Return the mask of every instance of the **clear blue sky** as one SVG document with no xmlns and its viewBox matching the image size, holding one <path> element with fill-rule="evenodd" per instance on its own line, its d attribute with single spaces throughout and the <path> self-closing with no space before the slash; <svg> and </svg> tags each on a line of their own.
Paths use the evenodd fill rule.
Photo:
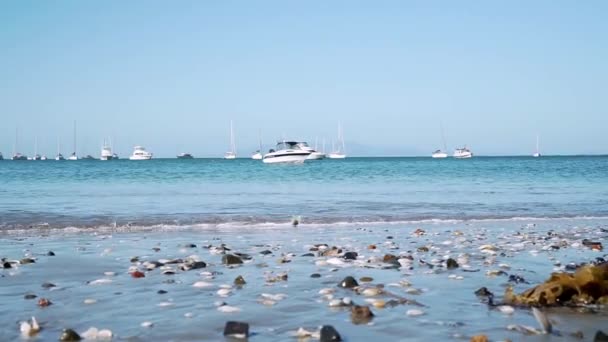
<svg viewBox="0 0 608 342">
<path fill-rule="evenodd" d="M 335 138 L 338 121 L 344 125 L 347 148 L 354 154 L 427 155 L 441 145 L 439 122 L 443 122 L 449 150 L 466 143 L 478 154 L 530 154 L 534 149 L 536 132 L 541 134 L 541 146 L 544 153 L 608 153 L 608 1 L 141 1 L 0 1 L 0 151 L 9 156 L 13 147 L 16 126 L 20 128 L 20 151 L 32 155 L 36 135 L 41 153 L 54 156 L 57 137 L 62 140 L 64 154 L 71 152 L 72 121 L 79 121 L 79 152 L 97 155 L 103 137 L 114 136 L 119 153 L 125 157 L 139 143 L 160 156 L 172 156 L 183 150 L 202 156 L 221 156 L 229 146 L 229 119 L 234 120 L 239 155 L 248 155 L 256 146 L 259 129 L 267 145 L 283 135 L 300 139 Z"/>
</svg>

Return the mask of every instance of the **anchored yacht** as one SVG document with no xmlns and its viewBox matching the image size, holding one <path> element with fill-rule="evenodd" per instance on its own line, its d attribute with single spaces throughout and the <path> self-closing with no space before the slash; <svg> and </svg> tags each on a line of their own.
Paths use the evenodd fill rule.
<svg viewBox="0 0 608 342">
<path fill-rule="evenodd" d="M 453 155 L 454 158 L 461 159 L 465 159 L 470 158 L 474 155 L 473 154 L 465 145 L 465 147 L 456 149 Z"/>
<path fill-rule="evenodd" d="M 449 155 L 445 152 L 441 150 L 437 150 L 432 153 L 432 158 L 440 159 L 443 158 L 447 158 L 448 156 Z"/>
<path fill-rule="evenodd" d="M 132 160 L 148 160 L 152 159 L 152 153 L 146 151 L 144 147 L 140 146 L 136 146 L 135 145 L 133 154 L 131 155 L 129 159 Z"/>
<path fill-rule="evenodd" d="M 24 155 L 20 153 L 15 153 L 11 159 L 17 161 L 28 160 L 27 156 Z"/>
<path fill-rule="evenodd" d="M 0 160 L 4 160 L 4 158 L 1 152 L 0 153 Z"/>
<path fill-rule="evenodd" d="M 100 160 L 110 160 L 114 159 L 114 155 L 110 146 L 104 144 L 104 146 L 102 147 Z"/>
<path fill-rule="evenodd" d="M 308 158 L 311 153 L 310 151 L 304 150 L 300 147 L 300 142 L 292 141 L 282 141 L 277 143 L 276 149 L 272 150 L 272 148 L 263 158 L 263 163 L 302 163 Z"/>
<path fill-rule="evenodd" d="M 64 156 L 60 153 L 58 153 L 55 158 L 56 161 L 60 161 L 65 160 Z"/>
<path fill-rule="evenodd" d="M 189 153 L 179 153 L 181 154 L 177 155 L 177 159 L 193 159 L 193 156 Z"/>
</svg>

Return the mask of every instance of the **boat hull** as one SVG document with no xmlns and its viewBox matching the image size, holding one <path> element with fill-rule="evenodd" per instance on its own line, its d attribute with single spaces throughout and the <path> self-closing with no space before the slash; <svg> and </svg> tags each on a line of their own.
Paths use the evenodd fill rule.
<svg viewBox="0 0 608 342">
<path fill-rule="evenodd" d="M 448 157 L 448 154 L 446 153 L 433 153 L 432 156 L 432 158 L 437 159 L 443 159 Z"/>
<path fill-rule="evenodd" d="M 327 158 L 325 157 L 327 156 L 323 153 L 319 152 L 312 152 L 307 158 L 307 160 L 319 160 Z"/>
<path fill-rule="evenodd" d="M 251 157 L 251 159 L 256 160 L 262 160 L 263 158 L 262 154 L 260 153 L 255 153 L 257 154 L 253 154 Z"/>
<path fill-rule="evenodd" d="M 309 157 L 310 153 L 303 152 L 301 153 L 270 153 L 264 156 L 263 162 L 267 164 L 284 163 L 303 163 Z"/>
<path fill-rule="evenodd" d="M 346 157 L 346 155 L 338 153 L 330 153 L 328 156 L 329 159 L 345 159 Z"/>
</svg>

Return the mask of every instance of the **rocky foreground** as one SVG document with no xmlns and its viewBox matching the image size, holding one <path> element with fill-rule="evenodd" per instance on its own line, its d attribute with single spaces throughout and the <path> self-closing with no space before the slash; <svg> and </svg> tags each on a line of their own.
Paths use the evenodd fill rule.
<svg viewBox="0 0 608 342">
<path fill-rule="evenodd" d="M 494 228 L 490 226 L 457 224 L 448 226 L 369 228 L 295 228 L 266 232 L 190 232 L 143 236 L 131 234 L 4 239 L 1 277 L 4 286 L 0 293 L 12 305 L 1 312 L 5 330 L 0 332 L 0 339 L 11 340 L 15 338 L 64 341 L 125 339 L 162 340 L 248 339 L 254 341 L 314 340 L 327 341 L 354 341 L 378 338 L 397 340 L 432 338 L 479 341 L 498 340 L 519 340 L 543 334 L 551 340 L 572 340 L 607 341 L 606 328 L 599 323 L 608 317 L 608 264 L 602 247 L 608 232 L 602 225 L 592 224 L 559 229 L 531 224 Z"/>
</svg>

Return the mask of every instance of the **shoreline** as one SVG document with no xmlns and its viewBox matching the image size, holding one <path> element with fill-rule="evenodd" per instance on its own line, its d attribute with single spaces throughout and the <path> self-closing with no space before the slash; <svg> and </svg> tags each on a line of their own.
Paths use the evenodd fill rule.
<svg viewBox="0 0 608 342">
<path fill-rule="evenodd" d="M 81 333 L 92 327 L 111 330 L 115 339 L 140 338 L 147 340 L 221 340 L 226 321 L 242 321 L 250 324 L 253 341 L 272 341 L 299 340 L 292 335 L 301 327 L 314 332 L 321 325 L 331 324 L 347 340 L 371 339 L 402 340 L 414 339 L 461 340 L 485 333 L 493 340 L 521 340 L 526 335 L 506 328 L 512 325 L 538 326 L 529 310 L 516 308 L 510 315 L 490 308 L 475 296 L 474 291 L 483 286 L 501 297 L 507 283 L 513 285 L 518 293 L 546 279 L 550 273 L 572 263 L 586 262 L 606 254 L 581 247 L 582 238 L 605 240 L 607 234 L 597 228 L 608 224 L 608 219 L 584 220 L 567 219 L 540 221 L 508 221 L 364 226 L 357 227 L 305 227 L 266 230 L 254 229 L 242 231 L 231 229 L 174 231 L 75 234 L 5 238 L 3 256 L 15 259 L 31 256 L 37 262 L 2 271 L 4 285 L 0 290 L 0 296 L 7 305 L 0 309 L 0 339 L 13 340 L 19 338 L 19 323 L 35 316 L 42 326 L 37 340 L 57 340 L 63 328 L 71 328 Z M 552 309 L 547 311 L 556 328 L 564 332 L 582 331 L 587 341 L 601 327 L 608 314 L 604 308 L 594 315 Z M 359 305 L 368 305 L 375 316 L 366 324 L 351 321 L 351 307 L 333 304 L 347 298 Z M 180 263 L 172 264 L 166 261 L 196 259 L 206 263 L 204 268 L 183 270 Z M 222 264 L 224 254 L 244 253 L 250 257 L 238 265 Z M 403 304 L 393 306 L 387 292 L 422 303 L 425 307 Z M 362 290 L 343 289 L 337 286 L 347 276 L 354 276 Z M 444 264 L 448 257 L 458 260 L 460 267 L 448 270 Z M 41 309 L 34 302 L 43 296 L 54 304 Z M 528 336 L 532 340 L 565 340 L 561 336 Z M 389 254 L 399 258 L 399 267 L 382 260 Z M 496 254 L 486 253 L 478 248 L 488 244 L 496 246 Z M 521 276 L 527 283 L 510 283 L 510 274 Z M 165 259 L 165 265 L 149 269 L 149 262 Z M 240 287 L 232 283 L 240 274 L 247 283 Z M 357 252 L 354 260 L 343 258 L 345 252 Z M 317 244 L 327 244 L 325 255 L 320 254 Z M 37 294 L 36 300 L 24 300 L 25 293 Z M 145 276 L 137 280 L 132 275 L 135 269 Z M 507 274 L 491 276 L 486 273 L 500 270 Z M 557 251 L 548 247 L 556 243 L 563 247 Z M 47 282 L 54 284 L 53 289 L 40 287 Z M 386 293 L 373 293 L 382 287 Z M 45 256 L 50 249 L 56 256 Z M 331 252 L 333 245 L 342 251 Z M 412 256 L 411 263 L 401 258 Z M 87 298 L 96 302 L 85 305 Z M 153 326 L 142 327 L 146 321 Z"/>
</svg>

